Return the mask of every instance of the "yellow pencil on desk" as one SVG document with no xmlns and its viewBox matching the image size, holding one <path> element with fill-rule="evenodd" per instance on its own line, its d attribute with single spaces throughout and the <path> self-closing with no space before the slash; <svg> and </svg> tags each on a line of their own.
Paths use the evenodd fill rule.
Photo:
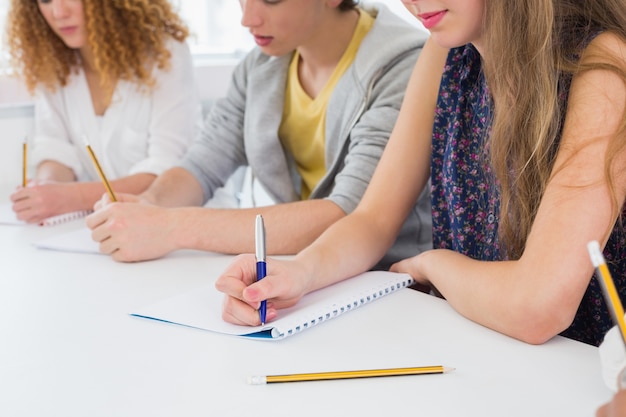
<svg viewBox="0 0 626 417">
<path fill-rule="evenodd" d="M 100 177 L 100 178 L 106 189 L 110 199 L 112 202 L 116 202 L 117 200 L 116 196 L 100 165 L 90 145 L 85 136 L 84 139 L 85 145 L 89 154 Z"/>
<path fill-rule="evenodd" d="M 248 378 L 248 383 L 252 385 L 261 385 L 275 383 L 312 381 L 346 379 L 398 376 L 428 374 L 439 374 L 449 372 L 455 369 L 443 366 L 425 366 L 423 367 L 412 367 L 347 371 L 293 374 L 258 376 L 252 376 Z"/>
<path fill-rule="evenodd" d="M 28 178 L 27 177 L 27 152 L 28 150 L 27 137 L 24 138 L 23 147 L 23 160 L 22 181 L 22 186 L 26 188 Z"/>
<path fill-rule="evenodd" d="M 620 299 L 613 280 L 599 245 L 598 241 L 590 241 L 587 246 L 590 257 L 593 265 L 596 270 L 597 276 L 600 283 L 610 312 L 614 322 L 619 329 L 626 348 L 626 323 L 624 319 L 624 309 Z"/>
</svg>

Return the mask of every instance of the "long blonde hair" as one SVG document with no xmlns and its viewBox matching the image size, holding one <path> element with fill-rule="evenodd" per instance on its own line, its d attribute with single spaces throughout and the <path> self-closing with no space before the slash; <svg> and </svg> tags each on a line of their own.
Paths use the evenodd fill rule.
<svg viewBox="0 0 626 417">
<path fill-rule="evenodd" d="M 516 259 L 521 255 L 546 186 L 552 174 L 566 103 L 559 98 L 559 79 L 600 68 L 615 72 L 626 82 L 626 66 L 624 62 L 604 55 L 589 58 L 590 64 L 580 65 L 578 58 L 581 52 L 580 41 L 601 30 L 615 33 L 626 41 L 626 2 L 622 0 L 487 0 L 486 15 L 485 48 L 493 59 L 486 59 L 483 68 L 494 102 L 494 109 L 489 146 L 492 167 L 501 193 L 499 233 L 503 249 L 509 258 Z M 626 114 L 607 154 L 606 176 L 612 191 L 615 179 L 610 174 L 617 152 L 625 147 Z M 613 208 L 616 217 L 622 209 L 613 191 Z"/>
<path fill-rule="evenodd" d="M 188 28 L 173 10 L 168 0 L 82 0 L 84 9 L 88 43 L 92 49 L 95 57 L 95 67 L 100 75 L 103 85 L 109 87 L 119 80 L 127 80 L 150 86 L 153 82 L 150 70 L 155 66 L 166 69 L 169 64 L 170 54 L 166 46 L 166 39 L 170 37 L 179 41 L 184 41 L 188 35 Z M 70 74 L 82 64 L 76 51 L 66 46 L 63 42 L 51 29 L 39 11 L 38 2 L 33 0 L 11 0 L 11 7 L 8 16 L 7 36 L 12 65 L 23 78 L 31 93 L 39 83 L 52 90 L 67 84 Z"/>
</svg>

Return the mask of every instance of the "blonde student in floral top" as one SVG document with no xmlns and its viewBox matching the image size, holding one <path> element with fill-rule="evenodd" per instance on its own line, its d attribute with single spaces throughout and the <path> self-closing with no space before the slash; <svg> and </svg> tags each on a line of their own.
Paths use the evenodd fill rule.
<svg viewBox="0 0 626 417">
<path fill-rule="evenodd" d="M 405 5 L 432 34 L 418 60 L 394 131 L 377 170 L 358 208 L 290 261 L 268 260 L 266 279 L 254 283 L 254 257 L 242 256 L 220 276 L 216 286 L 226 294 L 223 315 L 234 324 L 258 325 L 256 309 L 260 300 L 268 300 L 267 320 L 276 317 L 276 310 L 295 304 L 303 294 L 353 276 L 367 269 L 391 242 L 423 186 L 431 178 L 434 249 L 396 263 L 390 270 L 410 273 L 417 282 L 442 295 L 459 313 L 481 325 L 529 343 L 540 345 L 559 333 L 596 346 L 610 327 L 610 319 L 599 293 L 586 245 L 593 240 L 601 242 L 623 297 L 626 293 L 626 247 L 620 218 L 626 195 L 626 3 L 620 0 L 538 0 L 530 1 L 442 0 L 436 1 L 405 0 Z"/>
</svg>

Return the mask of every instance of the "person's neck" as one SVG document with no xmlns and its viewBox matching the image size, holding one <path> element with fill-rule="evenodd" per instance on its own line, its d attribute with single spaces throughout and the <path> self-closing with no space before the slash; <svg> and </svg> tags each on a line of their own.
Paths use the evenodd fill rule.
<svg viewBox="0 0 626 417">
<path fill-rule="evenodd" d="M 476 41 L 471 42 L 474 47 L 478 52 L 481 56 L 484 61 L 485 57 L 485 49 L 482 41 L 478 40 Z"/>
<path fill-rule="evenodd" d="M 307 45 L 298 48 L 300 59 L 298 66 L 298 76 L 302 89 L 314 100 L 329 80 L 351 41 L 359 19 L 359 14 L 356 10 L 349 12 L 335 12 L 333 19 L 329 19 L 329 23 L 320 29 Z"/>
<path fill-rule="evenodd" d="M 318 72 L 325 72 L 330 68 L 334 68 L 341 59 L 351 41 L 359 19 L 359 12 L 355 10 L 345 12 L 335 11 L 332 18 L 329 18 L 327 23 L 320 27 L 315 36 L 311 38 L 310 42 L 297 48 L 301 58 L 301 69 L 305 70 L 305 73 L 315 76 Z"/>
<path fill-rule="evenodd" d="M 79 49 L 79 53 L 81 57 L 82 65 L 85 72 L 92 73 L 96 73 L 95 62 L 95 58 L 93 53 L 91 49 L 87 47 L 83 47 Z"/>
<path fill-rule="evenodd" d="M 110 105 L 115 81 L 109 80 L 107 84 L 103 84 L 102 79 L 102 75 L 96 70 L 95 63 L 95 58 L 90 48 L 81 48 L 80 50 L 82 65 L 92 102 L 94 113 L 99 116 L 103 116 Z"/>
</svg>

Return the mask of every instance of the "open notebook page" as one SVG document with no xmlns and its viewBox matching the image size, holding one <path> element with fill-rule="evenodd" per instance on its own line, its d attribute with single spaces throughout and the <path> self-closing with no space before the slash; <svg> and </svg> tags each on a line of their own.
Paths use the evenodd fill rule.
<svg viewBox="0 0 626 417">
<path fill-rule="evenodd" d="M 34 243 L 37 248 L 70 252 L 99 254 L 99 244 L 91 238 L 91 230 L 84 226 L 83 228 L 49 237 L 38 241 Z"/>
<path fill-rule="evenodd" d="M 135 311 L 131 315 L 230 335 L 274 339 L 281 339 L 295 334 L 390 294 L 412 284 L 414 280 L 408 275 L 382 271 L 370 271 L 306 295 L 293 307 L 279 311 L 279 318 L 263 326 L 254 327 L 240 326 L 224 322 L 221 317 L 222 300 L 224 295 L 215 289 L 213 282 L 206 286 L 170 298 Z"/>
<path fill-rule="evenodd" d="M 14 212 L 13 212 L 11 203 L 4 203 L 0 205 L 0 224 L 7 225 L 26 225 L 23 221 L 18 220 Z"/>
</svg>

